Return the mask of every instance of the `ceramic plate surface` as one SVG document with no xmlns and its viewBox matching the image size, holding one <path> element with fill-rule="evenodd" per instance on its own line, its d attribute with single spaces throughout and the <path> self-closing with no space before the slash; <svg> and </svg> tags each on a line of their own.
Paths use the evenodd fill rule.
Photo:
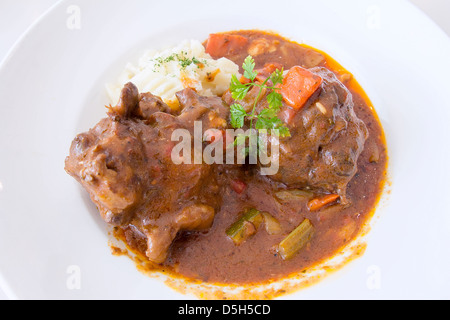
<svg viewBox="0 0 450 320">
<path fill-rule="evenodd" d="M 75 135 L 92 127 L 104 116 L 104 105 L 108 103 L 104 85 L 117 77 L 128 61 L 135 61 L 145 49 L 177 44 L 184 39 L 205 40 L 209 33 L 242 29 L 272 30 L 298 42 L 303 42 L 326 52 L 351 71 L 370 97 L 385 129 L 390 156 L 389 171 L 390 187 L 375 215 L 375 223 L 367 239 L 368 246 L 364 255 L 316 285 L 284 297 L 291 299 L 345 299 L 450 298 L 450 205 L 449 134 L 450 104 L 449 100 L 450 42 L 447 36 L 421 12 L 406 1 L 345 0 L 341 1 L 227 1 L 226 5 L 217 1 L 146 1 L 73 0 L 60 2 L 31 27 L 11 51 L 0 68 L 0 285 L 11 298 L 68 299 L 183 299 L 190 298 L 167 287 L 162 281 L 142 275 L 128 258 L 113 256 L 108 245 L 107 229 L 81 187 L 64 172 L 64 160 Z M 80 276 L 80 287 L 73 288 L 71 276 L 76 270 Z"/>
</svg>

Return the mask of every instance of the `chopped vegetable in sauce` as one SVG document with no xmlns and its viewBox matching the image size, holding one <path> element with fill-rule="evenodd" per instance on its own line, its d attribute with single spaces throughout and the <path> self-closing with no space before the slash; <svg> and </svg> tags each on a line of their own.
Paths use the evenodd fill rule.
<svg viewBox="0 0 450 320">
<path fill-rule="evenodd" d="M 246 240 L 250 237 L 255 234 L 260 225 L 263 221 L 263 217 L 259 211 L 255 209 L 251 209 L 245 214 L 226 231 L 227 236 L 237 245 L 241 244 L 242 242 Z"/>
<path fill-rule="evenodd" d="M 280 234 L 282 231 L 282 229 L 279 221 L 270 214 L 266 212 L 263 212 L 262 214 L 264 218 L 264 222 L 266 231 L 269 235 L 273 235 Z"/>
<path fill-rule="evenodd" d="M 280 87 L 283 98 L 291 107 L 297 110 L 300 110 L 317 90 L 318 90 L 321 85 L 323 81 L 321 77 L 299 66 L 293 66 L 289 71 L 284 78 L 282 83 Z"/>
<path fill-rule="evenodd" d="M 310 211 L 316 211 L 324 207 L 329 204 L 333 203 L 334 202 L 340 198 L 340 196 L 336 194 L 331 194 L 322 197 L 311 200 L 308 204 L 308 207 Z"/>
<path fill-rule="evenodd" d="M 277 198 L 283 202 L 294 201 L 299 200 L 310 199 L 314 196 L 312 192 L 298 189 L 295 189 L 291 190 L 285 190 L 275 193 L 276 198 Z"/>
<path fill-rule="evenodd" d="M 281 256 L 283 260 L 288 260 L 290 259 L 307 244 L 312 237 L 314 233 L 314 228 L 309 219 L 305 219 L 302 223 L 281 242 L 278 247 L 278 252 Z"/>
</svg>

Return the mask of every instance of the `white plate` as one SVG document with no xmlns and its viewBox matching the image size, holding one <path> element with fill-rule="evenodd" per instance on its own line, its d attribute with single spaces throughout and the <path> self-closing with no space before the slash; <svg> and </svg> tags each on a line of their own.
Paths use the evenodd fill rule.
<svg viewBox="0 0 450 320">
<path fill-rule="evenodd" d="M 295 299 L 450 298 L 450 208 L 449 131 L 450 105 L 448 95 L 450 67 L 450 42 L 447 36 L 417 9 L 405 1 L 350 0 L 346 1 L 208 1 L 148 1 L 72 0 L 60 2 L 26 33 L 0 67 L 0 284 L 11 298 L 106 299 L 112 298 L 173 299 L 193 298 L 178 294 L 158 280 L 143 276 L 129 259 L 111 256 L 105 226 L 76 182 L 64 172 L 64 160 L 75 135 L 90 128 L 104 115 L 103 105 L 107 103 L 104 84 L 117 76 L 126 62 L 135 59 L 143 49 L 175 44 L 186 38 L 205 39 L 210 32 L 253 28 L 274 30 L 297 41 L 302 41 L 327 52 L 353 73 L 372 99 L 386 132 L 389 147 L 391 192 L 377 212 L 375 225 L 369 236 L 365 255 L 313 287 L 286 297 Z M 80 271 L 80 287 L 73 287 L 73 271 Z M 75 17 L 79 8 L 80 21 Z"/>
</svg>

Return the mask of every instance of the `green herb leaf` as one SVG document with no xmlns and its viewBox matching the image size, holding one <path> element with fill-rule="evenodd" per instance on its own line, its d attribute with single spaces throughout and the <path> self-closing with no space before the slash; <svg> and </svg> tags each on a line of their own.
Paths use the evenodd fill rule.
<svg viewBox="0 0 450 320">
<path fill-rule="evenodd" d="M 270 117 L 270 112 L 267 112 L 267 116 L 264 116 L 260 115 L 257 119 L 257 121 L 255 125 L 255 128 L 259 130 L 262 129 L 276 129 L 281 126 L 283 125 L 283 124 L 279 118 L 275 116 Z M 264 109 L 267 110 L 271 110 L 269 109 Z"/>
<path fill-rule="evenodd" d="M 283 125 L 284 126 L 282 126 L 276 129 L 280 130 L 279 131 L 280 136 L 283 137 L 290 137 L 291 135 L 290 131 L 287 127 Z"/>
<path fill-rule="evenodd" d="M 248 116 L 248 115 L 244 109 L 240 104 L 235 103 L 230 107 L 231 117 L 231 124 L 233 128 L 242 128 L 244 124 L 245 117 Z"/>
<path fill-rule="evenodd" d="M 179 64 L 182 69 L 185 69 L 192 64 L 194 64 L 198 66 L 202 64 L 202 62 L 195 57 L 189 58 L 187 56 L 187 52 L 183 51 L 180 54 L 176 53 L 174 53 L 164 58 L 162 57 L 158 57 L 151 60 L 155 62 L 155 67 L 159 68 L 164 64 L 173 61 L 178 61 Z M 154 69 L 153 71 L 155 72 L 158 70 Z"/>
<path fill-rule="evenodd" d="M 282 96 L 278 91 L 280 87 L 276 87 L 283 82 L 283 70 L 278 69 L 270 75 L 271 76 L 262 83 L 256 83 L 255 80 L 258 73 L 254 70 L 255 66 L 255 60 L 249 55 L 245 60 L 242 66 L 244 73 L 244 77 L 251 81 L 244 84 L 239 81 L 235 74 L 231 78 L 230 91 L 234 100 L 243 100 L 247 95 L 249 91 L 252 87 L 259 87 L 259 93 L 254 101 L 252 110 L 249 114 L 245 110 L 238 102 L 230 106 L 231 118 L 231 125 L 235 128 L 243 128 L 246 117 L 250 122 L 250 129 L 253 129 L 253 121 L 256 120 L 254 129 L 263 130 L 277 129 L 281 137 L 286 137 L 290 136 L 290 131 L 277 116 L 281 109 L 282 105 Z M 263 93 L 263 90 L 270 90 L 266 97 L 268 104 L 268 108 L 265 108 L 256 115 L 256 107 L 260 97 Z M 235 140 L 235 145 L 240 146 L 245 145 L 247 136 L 245 135 L 238 135 Z M 273 84 L 271 86 L 267 85 L 269 78 Z M 260 144 L 258 142 L 258 149 Z"/>
<path fill-rule="evenodd" d="M 282 99 L 283 99 L 281 94 L 275 91 L 273 91 L 267 95 L 267 100 L 269 104 L 269 107 L 272 108 L 276 109 L 278 112 L 282 105 Z"/>
<path fill-rule="evenodd" d="M 286 137 L 290 136 L 290 132 L 288 128 L 284 124 L 277 116 L 279 109 L 275 108 L 270 108 L 266 109 L 263 109 L 258 116 L 257 121 L 254 127 L 259 130 L 264 129 L 275 129 L 279 130 L 280 137 Z"/>
<path fill-rule="evenodd" d="M 236 75 L 232 75 L 230 89 L 233 99 L 238 100 L 243 100 L 247 94 L 250 88 L 250 86 L 243 84 L 237 79 Z"/>
<path fill-rule="evenodd" d="M 252 56 L 248 56 L 245 60 L 243 66 L 242 65 L 244 72 L 244 77 L 252 81 L 254 81 L 258 73 L 255 70 L 254 72 L 255 65 L 254 58 L 253 60 Z"/>
<path fill-rule="evenodd" d="M 278 68 L 275 72 L 274 71 L 270 77 L 270 78 L 272 82 L 274 87 L 279 84 L 282 84 L 283 80 L 283 76 L 284 70 L 279 70 Z"/>
</svg>

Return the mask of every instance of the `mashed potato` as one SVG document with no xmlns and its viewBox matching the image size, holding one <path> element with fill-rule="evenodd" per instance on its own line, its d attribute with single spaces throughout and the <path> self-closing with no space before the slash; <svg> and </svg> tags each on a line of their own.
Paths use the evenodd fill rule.
<svg viewBox="0 0 450 320">
<path fill-rule="evenodd" d="M 106 85 L 107 91 L 113 105 L 118 101 L 122 87 L 128 82 L 134 83 L 138 88 L 140 92 L 149 92 L 160 97 L 170 106 L 174 108 L 178 108 L 178 102 L 174 93 L 189 87 L 194 89 L 200 94 L 205 96 L 222 95 L 229 87 L 232 74 L 239 74 L 239 67 L 235 63 L 228 59 L 222 58 L 215 60 L 206 52 L 203 46 L 198 40 L 183 41 L 179 46 L 162 51 L 148 51 L 141 57 L 137 65 L 128 63 L 124 71 L 119 77 L 116 83 Z"/>
</svg>

